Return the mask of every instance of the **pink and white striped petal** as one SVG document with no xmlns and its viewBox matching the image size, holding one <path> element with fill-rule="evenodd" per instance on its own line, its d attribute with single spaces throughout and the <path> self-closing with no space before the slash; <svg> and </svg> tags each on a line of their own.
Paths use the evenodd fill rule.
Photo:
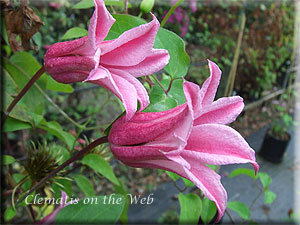
<svg viewBox="0 0 300 225">
<path fill-rule="evenodd" d="M 107 41 L 102 42 L 100 46 L 101 50 L 101 63 L 108 66 L 132 66 L 137 65 L 141 62 L 146 59 L 147 56 L 152 54 L 152 49 L 154 44 L 155 38 L 159 28 L 159 22 L 153 14 L 153 20 L 150 22 L 131 29 L 127 31 L 122 34 L 116 40 L 105 42 Z"/>
<path fill-rule="evenodd" d="M 167 50 L 161 49 L 152 49 L 152 51 L 144 60 L 137 64 L 132 66 L 114 66 L 106 65 L 104 66 L 110 69 L 117 69 L 128 72 L 129 73 L 133 76 L 135 77 L 139 77 L 152 74 L 162 69 L 168 64 L 170 57 Z"/>
<path fill-rule="evenodd" d="M 184 152 L 182 153 L 185 158 L 198 160 L 198 161 L 206 164 L 219 165 L 223 165 L 241 163 L 251 163 L 257 173 L 259 166 L 256 162 L 254 150 L 250 147 L 243 137 L 236 131 L 230 127 L 225 125 L 215 124 L 204 124 L 193 127 L 192 131 L 189 138 Z"/>
<path fill-rule="evenodd" d="M 208 59 L 208 63 L 210 72 L 210 77 L 206 79 L 201 88 L 200 99 L 202 105 L 204 106 L 208 105 L 212 103 L 215 97 L 220 80 L 221 76 L 221 72 L 222 73 L 218 66 L 213 62 L 209 60 Z"/>
<path fill-rule="evenodd" d="M 113 74 L 113 77 L 115 77 L 114 74 L 115 75 L 124 79 L 134 86 L 135 89 L 137 93 L 137 100 L 139 101 L 140 105 L 140 107 L 139 112 L 143 110 L 148 106 L 150 102 L 148 94 L 145 88 L 142 84 L 141 82 L 140 82 L 134 77 L 130 74 L 123 70 L 111 69 L 110 68 L 110 72 Z M 123 97 L 127 98 L 130 96 L 125 96 Z"/>
<path fill-rule="evenodd" d="M 115 19 L 114 19 L 106 8 L 103 0 L 94 0 L 95 8 L 92 18 L 91 17 L 88 33 L 88 37 L 90 42 L 93 49 L 96 50 L 97 48 L 107 35 L 111 27 L 115 21 Z"/>
<path fill-rule="evenodd" d="M 234 121 L 237 117 L 242 111 L 244 107 L 243 99 L 242 98 L 238 96 L 233 96 L 235 97 L 225 97 L 221 98 L 209 105 L 206 105 L 201 112 L 201 114 L 197 117 L 195 117 L 194 126 L 202 124 L 214 123 L 215 124 L 228 124 Z"/>
</svg>

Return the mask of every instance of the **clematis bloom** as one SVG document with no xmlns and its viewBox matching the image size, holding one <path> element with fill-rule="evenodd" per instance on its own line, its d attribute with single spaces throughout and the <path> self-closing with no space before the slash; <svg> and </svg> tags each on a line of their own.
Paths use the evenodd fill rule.
<svg viewBox="0 0 300 225">
<path fill-rule="evenodd" d="M 257 172 L 259 168 L 255 158 L 255 153 L 240 134 L 232 128 L 226 125 L 234 121 L 241 112 L 244 106 L 242 98 L 237 96 L 231 97 L 225 97 L 214 101 L 215 95 L 220 81 L 221 71 L 215 63 L 209 61 L 210 77 L 205 81 L 200 90 L 199 86 L 190 82 L 184 82 L 184 92 L 187 102 L 167 111 L 159 112 L 140 112 L 135 114 L 133 118 L 128 122 L 123 116 L 113 124 L 108 138 L 113 154 L 123 163 L 133 167 L 144 167 L 164 169 L 178 174 L 190 180 L 211 200 L 215 202 L 219 213 L 218 220 L 223 216 L 227 203 L 227 194 L 220 181 L 220 176 L 214 171 L 207 166 L 207 164 L 216 165 L 221 165 L 239 163 L 251 163 Z"/>
<path fill-rule="evenodd" d="M 95 10 L 91 19 L 88 32 L 88 36 L 75 40 L 57 43 L 52 45 L 48 50 L 44 58 L 46 71 L 57 81 L 63 83 L 70 83 L 86 81 L 102 86 L 115 94 L 122 102 L 127 113 L 126 118 L 129 119 L 133 116 L 137 109 L 137 101 L 139 101 L 141 112 L 149 103 L 149 97 L 144 87 L 137 79 L 138 77 L 151 74 L 163 68 L 169 61 L 169 55 L 167 50 L 161 49 L 152 49 L 160 24 L 153 14 L 152 22 L 145 24 L 131 29 L 123 33 L 117 39 L 105 41 L 104 40 L 115 20 L 110 14 L 106 8 L 103 0 L 94 0 L 95 6 Z"/>
</svg>

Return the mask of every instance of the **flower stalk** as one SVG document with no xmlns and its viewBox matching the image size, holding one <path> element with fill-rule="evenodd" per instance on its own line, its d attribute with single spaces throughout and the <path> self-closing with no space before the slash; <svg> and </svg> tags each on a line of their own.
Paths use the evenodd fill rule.
<svg viewBox="0 0 300 225">
<path fill-rule="evenodd" d="M 162 21 L 160 27 L 162 28 L 166 23 L 169 18 L 176 9 L 183 1 L 184 0 L 178 0 L 170 9 Z"/>
</svg>

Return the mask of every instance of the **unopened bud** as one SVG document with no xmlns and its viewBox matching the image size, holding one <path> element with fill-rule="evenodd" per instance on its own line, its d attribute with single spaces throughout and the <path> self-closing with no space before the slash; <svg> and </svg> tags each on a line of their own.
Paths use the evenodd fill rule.
<svg viewBox="0 0 300 225">
<path fill-rule="evenodd" d="M 140 5 L 140 7 L 141 11 L 145 13 L 149 13 L 152 9 L 154 5 L 155 1 L 156 0 L 143 0 Z"/>
</svg>

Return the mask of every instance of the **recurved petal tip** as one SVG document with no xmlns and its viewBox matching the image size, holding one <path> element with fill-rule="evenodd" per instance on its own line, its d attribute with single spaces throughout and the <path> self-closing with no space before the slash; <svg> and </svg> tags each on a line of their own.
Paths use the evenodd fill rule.
<svg viewBox="0 0 300 225">
<path fill-rule="evenodd" d="M 91 19 L 90 22 L 88 33 L 89 39 L 91 42 L 93 48 L 96 49 L 100 44 L 100 42 L 104 40 L 108 33 L 115 20 L 106 8 L 103 0 L 94 0 L 95 8 L 95 10 Z"/>
</svg>

